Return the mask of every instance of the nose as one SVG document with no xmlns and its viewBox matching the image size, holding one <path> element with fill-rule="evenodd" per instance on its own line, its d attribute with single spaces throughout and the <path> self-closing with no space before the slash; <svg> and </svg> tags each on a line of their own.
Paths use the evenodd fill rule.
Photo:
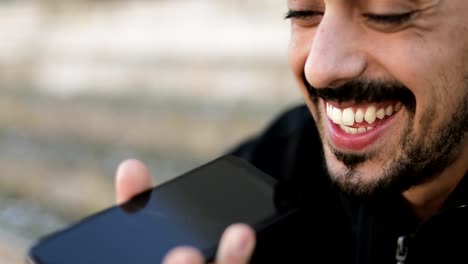
<svg viewBox="0 0 468 264">
<path fill-rule="evenodd" d="M 319 88 L 338 86 L 346 82 L 361 76 L 364 72 L 367 66 L 366 58 L 364 53 L 359 45 L 360 39 L 359 33 L 352 21 L 341 14 L 325 13 L 314 35 L 304 70 L 306 79 L 312 87 Z"/>
</svg>

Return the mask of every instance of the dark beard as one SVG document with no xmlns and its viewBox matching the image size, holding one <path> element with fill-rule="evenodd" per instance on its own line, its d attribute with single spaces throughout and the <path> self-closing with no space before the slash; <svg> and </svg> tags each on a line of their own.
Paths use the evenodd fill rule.
<svg viewBox="0 0 468 264">
<path fill-rule="evenodd" d="M 319 97 L 320 98 L 327 101 L 334 101 L 339 103 L 344 102 L 353 102 L 357 103 L 368 102 L 381 102 L 385 100 L 393 100 L 402 102 L 408 110 L 413 113 L 415 112 L 416 100 L 411 90 L 399 82 L 393 80 L 379 79 L 377 80 L 361 79 L 356 80 L 350 81 L 336 88 L 325 88 L 317 89 L 305 82 L 308 91 L 312 101 L 317 102 Z"/>
<path fill-rule="evenodd" d="M 379 195 L 391 192 L 396 192 L 400 193 L 414 186 L 421 184 L 430 180 L 454 162 L 462 148 L 465 136 L 468 130 L 468 91 L 457 107 L 454 115 L 451 120 L 447 120 L 446 124 L 442 125 L 436 130 L 426 132 L 428 136 L 417 141 L 409 125 L 404 132 L 400 144 L 401 150 L 401 154 L 396 157 L 388 164 L 383 167 L 381 172 L 376 181 L 371 183 L 363 181 L 359 172 L 356 168 L 362 163 L 375 157 L 377 153 L 357 154 L 346 153 L 335 149 L 330 146 L 331 151 L 338 161 L 342 162 L 346 168 L 336 173 L 338 175 L 331 175 L 331 179 L 345 192 L 351 195 L 358 196 L 370 196 Z M 414 123 L 415 108 L 410 99 L 404 103 L 408 110 L 409 116 L 408 124 Z M 393 88 L 388 83 L 386 91 L 395 91 L 399 88 Z M 362 100 L 366 101 L 365 94 L 361 92 L 362 97 L 356 97 L 357 101 Z M 346 95 L 342 98 L 349 99 Z M 377 91 L 377 95 L 382 94 Z M 369 87 L 373 85 L 366 84 Z M 339 96 L 341 93 L 335 93 Z"/>
</svg>

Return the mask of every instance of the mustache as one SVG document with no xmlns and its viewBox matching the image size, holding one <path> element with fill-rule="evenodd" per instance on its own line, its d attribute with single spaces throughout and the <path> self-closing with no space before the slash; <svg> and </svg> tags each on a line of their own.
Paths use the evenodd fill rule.
<svg viewBox="0 0 468 264">
<path fill-rule="evenodd" d="M 381 102 L 385 100 L 390 100 L 401 101 L 406 107 L 415 107 L 415 97 L 409 88 L 397 81 L 391 80 L 378 80 L 362 79 L 360 80 L 353 80 L 343 84 L 343 85 L 337 87 L 315 88 L 306 81 L 305 83 L 308 91 L 313 100 L 317 100 L 321 98 L 327 101 L 335 101 L 340 102 L 353 101 L 357 103 L 366 102 Z"/>
</svg>

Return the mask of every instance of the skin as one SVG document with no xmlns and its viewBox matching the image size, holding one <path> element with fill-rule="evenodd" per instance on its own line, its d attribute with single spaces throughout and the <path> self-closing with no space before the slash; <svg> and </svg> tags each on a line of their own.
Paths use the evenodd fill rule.
<svg viewBox="0 0 468 264">
<path fill-rule="evenodd" d="M 416 147 L 435 144 L 430 140 L 450 125 L 453 118 L 467 102 L 468 84 L 468 49 L 468 19 L 465 14 L 468 10 L 468 2 L 461 0 L 427 0 L 411 1 L 405 0 L 357 1 L 317 1 L 289 0 L 288 5 L 290 10 L 311 10 L 324 12 L 324 15 L 292 19 L 292 31 L 289 56 L 289 62 L 298 84 L 316 121 L 322 138 L 326 162 L 330 176 L 338 185 L 352 193 L 362 194 L 362 189 L 372 194 L 374 186 L 390 177 L 384 173 L 384 169 L 392 169 L 392 162 L 398 159 L 403 160 L 408 154 L 402 148 L 402 142 L 412 144 Z M 396 81 L 406 86 L 415 97 L 415 109 L 410 111 L 405 106 L 395 117 L 394 123 L 386 130 L 383 139 L 360 151 L 348 151 L 337 147 L 330 142 L 323 100 L 315 101 L 311 99 L 307 89 L 307 83 L 319 90 L 326 87 L 335 87 L 355 79 L 383 79 Z M 439 173 L 422 175 L 424 182 L 418 182 L 406 189 L 401 190 L 419 218 L 425 219 L 439 209 L 443 202 L 468 170 L 468 143 L 466 139 L 466 123 L 458 129 L 461 139 L 454 147 L 446 151 L 448 161 Z M 412 19 L 400 24 L 379 23 L 365 18 L 364 14 L 399 14 L 417 10 Z M 333 152 L 337 150 L 345 153 L 356 154 L 374 153 L 372 158 L 358 164 L 351 169 L 339 160 Z M 405 136 L 411 138 L 411 142 L 403 141 Z M 466 112 L 460 119 L 466 120 Z M 341 45 L 330 45 L 330 43 L 341 43 Z"/>
<path fill-rule="evenodd" d="M 326 163 L 331 179 L 345 191 L 357 195 L 372 195 L 382 186 L 396 186 L 412 207 L 416 217 L 423 221 L 438 211 L 468 170 L 468 151 L 466 106 L 468 98 L 468 18 L 468 2 L 464 0 L 356 0 L 352 1 L 334 0 L 288 0 L 288 9 L 295 11 L 308 11 L 308 15 L 292 18 L 289 62 L 299 87 L 316 122 L 322 139 Z M 319 89 L 340 87 L 352 80 L 388 80 L 399 83 L 408 89 L 414 100 L 414 105 L 405 105 L 394 117 L 392 123 L 383 133 L 381 139 L 360 150 L 343 149 L 334 145 L 331 139 L 323 98 L 312 98 L 307 86 Z M 255 244 L 255 237 L 251 228 L 241 224 L 235 224 L 227 229 L 222 238 L 216 263 L 247 263 Z M 134 160 L 122 162 L 117 172 L 116 183 L 117 202 L 122 202 L 139 192 L 151 187 L 150 175 L 143 164 Z M 204 263 L 200 253 L 191 248 L 177 248 L 168 254 L 165 263 Z M 390 184 L 398 181 L 398 166 L 409 160 L 413 163 L 415 156 L 422 156 L 421 160 L 416 160 L 415 167 L 428 168 L 432 170 L 416 169 L 411 173 L 419 176 L 408 176 L 406 185 Z M 393 15 L 414 12 L 410 18 L 401 23 L 384 23 L 367 15 Z M 351 166 L 336 156 L 338 152 L 344 155 L 359 155 L 368 157 Z M 452 127 L 451 135 L 443 135 L 443 130 Z M 317 15 L 310 15 L 313 10 Z M 350 105 L 354 102 L 343 102 Z"/>
<path fill-rule="evenodd" d="M 217 263 L 230 264 L 247 263 L 253 251 L 255 244 L 255 235 L 253 230 L 247 225 L 240 223 L 236 223 L 226 229 L 221 238 L 220 245 L 216 257 Z M 145 165 L 141 162 L 137 160 L 126 160 L 120 164 L 115 177 L 116 204 L 119 204 L 126 201 L 135 195 L 152 187 L 151 177 Z M 202 254 L 195 249 L 188 247 L 178 247 L 168 253 L 163 262 L 165 264 L 200 264 L 205 263 Z"/>
</svg>

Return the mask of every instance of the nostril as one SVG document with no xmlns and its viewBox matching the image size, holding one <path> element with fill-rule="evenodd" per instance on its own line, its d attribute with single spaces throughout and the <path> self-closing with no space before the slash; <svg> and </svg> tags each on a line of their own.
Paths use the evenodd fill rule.
<svg viewBox="0 0 468 264">
<path fill-rule="evenodd" d="M 336 80 L 332 82 L 327 85 L 328 88 L 337 88 L 343 85 L 348 81 L 345 80 Z"/>
</svg>

